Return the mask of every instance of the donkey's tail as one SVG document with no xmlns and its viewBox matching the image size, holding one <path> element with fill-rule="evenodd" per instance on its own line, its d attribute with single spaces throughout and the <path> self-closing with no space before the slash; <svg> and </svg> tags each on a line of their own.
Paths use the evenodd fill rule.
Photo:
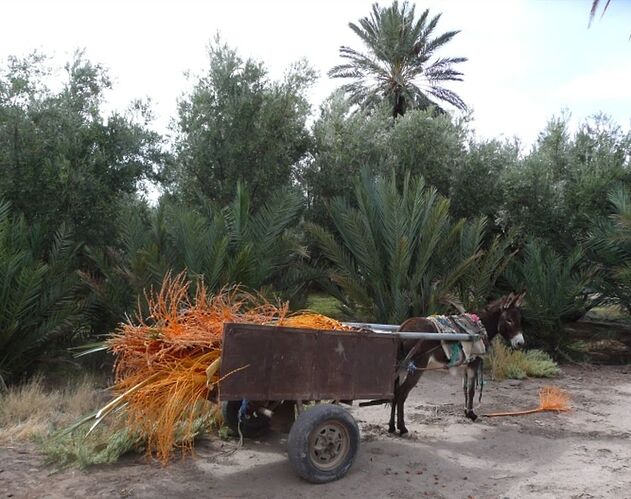
<svg viewBox="0 0 631 499">
<path fill-rule="evenodd" d="M 390 399 L 377 399 L 379 400 L 375 400 L 364 402 L 359 403 L 359 406 L 362 407 L 368 406 L 379 405 L 389 403 L 393 401 Z"/>
</svg>

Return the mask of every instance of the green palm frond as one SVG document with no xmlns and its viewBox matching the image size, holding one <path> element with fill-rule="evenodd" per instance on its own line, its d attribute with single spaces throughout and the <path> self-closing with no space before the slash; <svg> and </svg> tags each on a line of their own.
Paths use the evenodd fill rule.
<svg viewBox="0 0 631 499">
<path fill-rule="evenodd" d="M 237 284 L 257 290 L 272 288 L 285 297 L 295 299 L 306 290 L 305 283 L 322 278 L 322 272 L 307 266 L 307 250 L 297 229 L 303 207 L 301 198 L 293 193 L 279 193 L 255 209 L 251 208 L 249 195 L 242 186 L 238 186 L 232 202 L 222 210 L 208 202 L 200 203 L 199 210 L 165 200 L 142 216 L 135 211 L 121 215 L 119 248 L 112 247 L 105 251 L 88 248 L 87 253 L 98 272 L 82 275 L 83 280 L 93 291 L 90 306 L 95 315 L 102 317 L 100 328 L 107 331 L 140 307 L 141 314 L 146 311 L 145 292 L 157 288 L 166 274 L 186 271 L 194 284 L 201 278 L 209 291 L 217 290 L 227 285 Z M 190 290 L 193 294 L 197 287 L 193 285 Z"/>
<path fill-rule="evenodd" d="M 608 220 L 601 220 L 593 226 L 588 245 L 592 257 L 599 265 L 599 288 L 602 293 L 614 300 L 631 313 L 631 272 L 630 268 L 631 256 L 631 191 L 622 187 L 617 187 L 608 196 L 613 212 Z"/>
<path fill-rule="evenodd" d="M 78 275 L 75 271 L 78 246 L 72 241 L 70 229 L 63 226 L 55 233 L 48 247 L 43 246 L 44 239 L 39 237 L 40 231 L 36 226 L 28 225 L 22 216 L 12 216 L 8 204 L 0 202 L 0 376 L 10 378 L 29 370 L 41 355 L 55 350 L 59 342 L 70 342 L 80 329 L 79 325 L 84 318 L 84 305 L 80 295 Z"/>
<path fill-rule="evenodd" d="M 527 293 L 524 316 L 528 325 L 529 335 L 544 346 L 551 354 L 556 356 L 571 344 L 571 337 L 564 326 L 566 322 L 576 320 L 581 317 L 591 308 L 597 305 L 602 298 L 590 292 L 595 276 L 595 269 L 587 264 L 583 247 L 579 246 L 567 255 L 561 255 L 543 243 L 536 241 L 531 241 L 524 247 L 521 258 L 506 273 L 506 277 L 513 287 L 526 286 Z"/>
<path fill-rule="evenodd" d="M 462 295 L 468 297 L 480 288 L 487 290 L 493 286 L 497 273 L 487 270 L 494 263 L 504 259 L 498 255 L 509 245 L 499 240 L 490 246 L 487 260 L 483 241 L 484 224 L 480 222 L 453 221 L 449 214 L 449 201 L 438 194 L 435 189 L 426 187 L 422 179 L 412 179 L 407 174 L 399 188 L 395 177 L 372 179 L 365 171 L 355 186 L 355 206 L 339 198 L 330 202 L 329 211 L 335 229 L 333 233 L 315 225 L 308 225 L 307 229 L 314 238 L 328 264 L 330 280 L 340 288 L 336 295 L 354 315 L 383 322 L 399 323 L 413 315 L 424 315 L 449 310 L 450 303 L 462 301 Z M 474 276 L 491 280 L 475 289 L 468 285 Z"/>
</svg>

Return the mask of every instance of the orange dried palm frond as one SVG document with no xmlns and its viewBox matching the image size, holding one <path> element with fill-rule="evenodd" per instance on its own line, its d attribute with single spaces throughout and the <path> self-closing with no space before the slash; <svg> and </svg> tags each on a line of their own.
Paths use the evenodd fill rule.
<svg viewBox="0 0 631 499">
<path fill-rule="evenodd" d="M 549 411 L 560 412 L 570 411 L 570 397 L 567 392 L 557 387 L 551 386 L 544 386 L 539 392 L 539 404 L 538 408 L 519 411 L 507 412 L 500 412 L 487 414 L 483 415 L 487 417 L 510 416 L 514 416 L 530 414 Z"/>
<path fill-rule="evenodd" d="M 279 321 L 277 325 L 287 327 L 305 328 L 321 330 L 354 331 L 360 331 L 356 328 L 347 326 L 340 322 L 324 315 L 309 311 L 303 311 L 294 314 Z"/>
</svg>

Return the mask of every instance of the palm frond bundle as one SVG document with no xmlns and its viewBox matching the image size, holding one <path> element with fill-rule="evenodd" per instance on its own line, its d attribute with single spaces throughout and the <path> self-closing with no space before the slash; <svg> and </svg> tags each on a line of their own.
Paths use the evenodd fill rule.
<svg viewBox="0 0 631 499">
<path fill-rule="evenodd" d="M 211 423 L 218 408 L 207 399 L 220 378 L 219 369 L 223 324 L 229 322 L 242 322 L 260 324 L 281 321 L 288 313 L 288 304 L 274 304 L 257 295 L 249 293 L 238 287 L 226 288 L 211 295 L 202 283 L 198 283 L 193 300 L 189 294 L 190 281 L 182 273 L 174 277 L 167 275 L 159 291 L 147 297 L 149 315 L 121 325 L 107 342 L 108 349 L 116 356 L 114 392 L 117 396 L 100 410 L 84 419 L 81 424 L 94 420 L 92 429 L 112 413 L 120 412 L 128 431 L 145 436 L 147 453 L 155 456 L 163 463 L 167 462 L 176 443 L 185 451 L 190 450 L 201 417 Z"/>
</svg>

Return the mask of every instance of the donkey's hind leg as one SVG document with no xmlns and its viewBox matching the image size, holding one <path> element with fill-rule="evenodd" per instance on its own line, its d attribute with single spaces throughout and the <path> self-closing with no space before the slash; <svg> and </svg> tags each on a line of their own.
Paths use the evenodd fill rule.
<svg viewBox="0 0 631 499">
<path fill-rule="evenodd" d="M 403 383 L 399 386 L 399 390 L 395 397 L 396 401 L 397 419 L 397 428 L 402 436 L 409 432 L 408 431 L 404 422 L 404 404 L 410 392 L 417 384 L 422 374 L 422 370 L 415 370 L 407 375 Z"/>
</svg>

